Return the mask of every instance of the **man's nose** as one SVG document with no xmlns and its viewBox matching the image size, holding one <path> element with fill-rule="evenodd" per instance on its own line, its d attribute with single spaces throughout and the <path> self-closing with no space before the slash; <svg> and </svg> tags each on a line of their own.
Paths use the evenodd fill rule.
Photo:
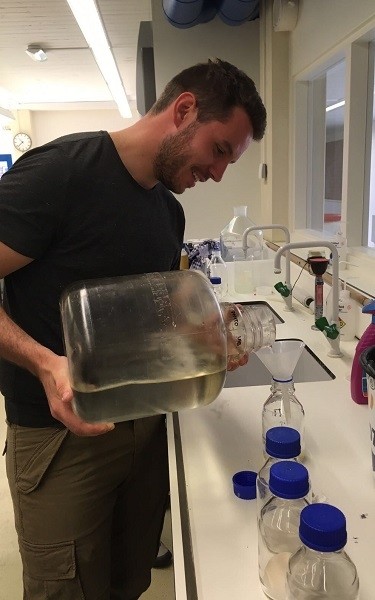
<svg viewBox="0 0 375 600">
<path fill-rule="evenodd" d="M 220 182 L 228 165 L 228 161 L 227 160 L 223 160 L 219 162 L 215 162 L 211 167 L 209 171 L 210 177 L 212 179 L 216 182 Z"/>
</svg>

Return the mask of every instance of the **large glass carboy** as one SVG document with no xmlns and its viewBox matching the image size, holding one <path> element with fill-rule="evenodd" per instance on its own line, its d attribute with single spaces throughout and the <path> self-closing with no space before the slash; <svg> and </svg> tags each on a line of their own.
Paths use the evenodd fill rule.
<svg viewBox="0 0 375 600">
<path fill-rule="evenodd" d="M 78 282 L 64 292 L 60 304 L 65 344 L 76 411 L 87 422 L 121 421 L 206 405 L 219 395 L 225 380 L 228 357 L 235 358 L 274 342 L 276 329 L 272 312 L 265 307 L 236 305 L 229 303 L 218 303 L 208 278 L 195 269 L 161 273 L 154 273 Z"/>
</svg>

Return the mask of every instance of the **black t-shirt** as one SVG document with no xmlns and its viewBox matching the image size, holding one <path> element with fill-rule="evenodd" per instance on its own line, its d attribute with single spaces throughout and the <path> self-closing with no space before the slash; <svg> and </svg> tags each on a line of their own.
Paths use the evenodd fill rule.
<svg viewBox="0 0 375 600">
<path fill-rule="evenodd" d="M 78 280 L 178 269 L 185 222 L 182 206 L 161 183 L 146 191 L 133 179 L 124 166 L 107 131 L 68 135 L 28 152 L 18 160 L 0 181 L 0 241 L 19 253 L 34 259 L 30 264 L 5 277 L 4 307 L 13 320 L 33 338 L 59 355 L 64 354 L 59 302 L 63 290 L 70 284 Z M 38 379 L 27 371 L 3 360 L 1 364 L 0 388 L 5 398 L 7 419 L 22 426 L 41 427 L 59 424 L 51 415 L 43 388 Z"/>
</svg>

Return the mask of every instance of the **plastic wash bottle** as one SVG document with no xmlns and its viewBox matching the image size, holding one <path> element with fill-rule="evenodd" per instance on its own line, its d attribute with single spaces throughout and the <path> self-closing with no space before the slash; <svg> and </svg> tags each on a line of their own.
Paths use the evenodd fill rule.
<svg viewBox="0 0 375 600">
<path fill-rule="evenodd" d="M 362 312 L 365 313 L 371 314 L 372 318 L 370 325 L 366 329 L 357 345 L 353 361 L 351 373 L 351 396 L 354 401 L 359 404 L 368 404 L 366 374 L 360 363 L 360 356 L 364 350 L 371 346 L 375 345 L 375 301 L 373 301 L 363 307 Z"/>
</svg>

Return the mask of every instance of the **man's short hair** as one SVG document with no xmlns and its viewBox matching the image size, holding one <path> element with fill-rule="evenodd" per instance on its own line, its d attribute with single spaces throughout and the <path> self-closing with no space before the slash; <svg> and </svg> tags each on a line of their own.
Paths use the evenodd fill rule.
<svg viewBox="0 0 375 600">
<path fill-rule="evenodd" d="M 242 107 L 248 116 L 253 128 L 253 139 L 258 141 L 263 138 L 266 126 L 266 110 L 252 79 L 242 71 L 230 63 L 217 58 L 206 63 L 200 63 L 185 69 L 174 77 L 167 85 L 159 98 L 150 110 L 149 114 L 157 114 L 164 111 L 183 92 L 191 92 L 196 97 L 197 105 L 197 118 L 199 122 L 205 122 L 216 120 L 223 122 L 229 119 L 235 107 Z"/>
</svg>

